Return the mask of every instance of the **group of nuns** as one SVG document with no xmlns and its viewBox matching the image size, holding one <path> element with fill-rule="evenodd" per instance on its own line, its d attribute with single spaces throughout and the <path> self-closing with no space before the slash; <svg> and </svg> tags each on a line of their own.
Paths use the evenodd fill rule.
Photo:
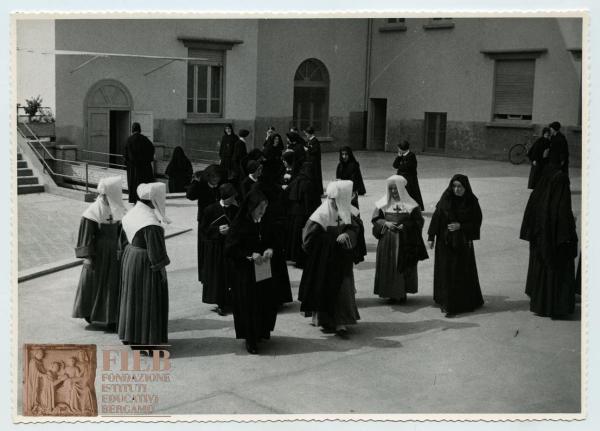
<svg viewBox="0 0 600 431">
<path fill-rule="evenodd" d="M 216 304 L 215 311 L 222 315 L 232 308 L 236 338 L 245 340 L 246 351 L 256 355 L 259 341 L 270 339 L 280 305 L 293 301 L 286 260 L 303 269 L 298 294 L 301 312 L 323 331 L 347 338 L 348 327 L 360 319 L 355 297 L 356 290 L 353 267 L 366 257 L 365 229 L 358 210 L 358 195 L 366 192 L 358 164 L 349 147 L 342 148 L 335 180 L 328 183 L 321 202 L 312 161 L 304 160 L 301 166 L 295 166 L 293 149 L 282 150 L 281 156 L 268 158 L 260 150 L 241 164 L 241 174 L 250 178 L 250 186 L 240 190 L 245 178 L 238 177 L 236 183 L 219 165 L 211 165 L 196 175 L 186 193 L 189 199 L 198 200 L 198 276 L 203 285 L 202 302 Z M 128 212 L 121 201 L 121 177 L 103 178 L 98 187 L 98 199 L 83 213 L 75 255 L 85 258 L 72 315 L 116 332 L 124 344 L 149 349 L 168 343 L 168 293 L 165 267 L 169 264 L 164 237 L 166 190 L 163 183 L 142 184 L 136 189 L 140 200 Z M 531 298 L 531 310 L 539 315 L 560 318 L 573 312 L 575 289 L 574 257 L 578 254 L 568 177 L 551 163 L 540 176 L 539 183 L 528 201 L 520 236 L 531 243 L 526 292 Z M 383 196 L 376 201 L 371 221 L 373 235 L 377 240 L 374 293 L 392 303 L 403 303 L 418 287 L 417 263 L 429 257 L 423 239 L 423 205 L 416 174 L 416 158 L 403 141 L 393 165 L 399 171 L 386 180 Z M 435 207 L 427 233 L 428 248 L 435 249 L 434 300 L 448 317 L 478 309 L 483 303 L 472 241 L 479 240 L 483 214 L 466 175 L 454 175 Z M 351 159 L 357 166 L 346 170 Z"/>
<path fill-rule="evenodd" d="M 168 342 L 168 289 L 166 267 L 170 262 L 166 251 L 164 226 L 170 222 L 166 215 L 166 185 L 161 182 L 140 184 L 137 188 L 138 201 L 128 211 L 122 201 L 122 178 L 118 176 L 101 179 L 97 187 L 98 197 L 84 212 L 80 224 L 78 239 L 75 251 L 77 257 L 84 258 L 82 271 L 76 293 L 72 317 L 85 319 L 88 323 L 105 327 L 110 332 L 117 332 L 120 340 L 133 348 L 155 349 Z"/>
</svg>

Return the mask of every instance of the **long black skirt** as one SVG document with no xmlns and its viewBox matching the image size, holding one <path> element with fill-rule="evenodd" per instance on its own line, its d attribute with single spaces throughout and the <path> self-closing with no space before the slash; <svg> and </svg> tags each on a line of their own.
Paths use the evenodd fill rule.
<svg viewBox="0 0 600 431">
<path fill-rule="evenodd" d="M 434 272 L 434 301 L 441 306 L 442 310 L 450 314 L 454 314 L 473 311 L 483 305 L 483 299 L 478 277 L 473 244 L 470 240 L 465 246 L 458 248 L 449 247 L 442 240 L 436 241 Z"/>
<path fill-rule="evenodd" d="M 94 249 L 95 253 L 92 259 L 92 265 L 84 264 L 82 270 L 73 307 L 72 318 L 88 318 L 91 322 L 103 325 L 117 324 L 119 316 L 120 268 L 120 263 L 117 257 L 117 244 L 120 231 L 120 224 L 102 224 L 95 237 Z"/>
<path fill-rule="evenodd" d="M 274 287 L 272 278 L 256 283 L 255 278 L 253 263 L 249 262 L 239 263 L 231 262 L 238 269 L 232 289 L 234 324 L 237 339 L 246 339 L 252 341 L 270 338 L 270 332 L 274 330 L 277 313 L 277 293 Z"/>
<path fill-rule="evenodd" d="M 202 302 L 208 304 L 216 304 L 221 307 L 225 307 L 231 303 L 228 273 L 235 269 L 227 266 L 227 261 L 224 256 L 224 245 L 223 241 L 211 240 L 204 240 L 202 243 L 204 263 L 203 274 L 203 281 Z"/>
<path fill-rule="evenodd" d="M 301 214 L 302 215 L 291 215 L 289 216 L 286 228 L 286 259 L 295 263 L 296 267 L 303 268 L 306 262 L 307 255 L 302 248 L 302 231 L 309 216 Z"/>
<path fill-rule="evenodd" d="M 120 314 L 118 330 L 119 339 L 130 344 L 147 345 L 159 345 L 168 343 L 168 319 L 169 305 L 168 284 L 166 280 L 162 280 L 160 271 L 153 271 L 146 249 L 130 245 L 125 248 L 122 259 Z"/>
<path fill-rule="evenodd" d="M 525 293 L 530 297 L 530 310 L 538 315 L 548 317 L 560 317 L 565 316 L 574 312 L 575 304 L 576 283 L 575 264 L 574 259 L 566 255 L 564 259 L 560 259 L 552 265 L 546 264 L 541 258 L 538 249 L 530 243 L 530 256 Z"/>
</svg>

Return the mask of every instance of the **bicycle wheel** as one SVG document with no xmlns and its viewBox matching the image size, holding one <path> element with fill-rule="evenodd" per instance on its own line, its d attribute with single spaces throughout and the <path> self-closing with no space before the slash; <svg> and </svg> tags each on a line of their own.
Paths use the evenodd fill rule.
<svg viewBox="0 0 600 431">
<path fill-rule="evenodd" d="M 524 144 L 515 144 L 510 148 L 508 156 L 509 160 L 512 164 L 517 165 L 521 164 L 525 161 L 527 157 L 527 153 L 526 148 Z"/>
</svg>

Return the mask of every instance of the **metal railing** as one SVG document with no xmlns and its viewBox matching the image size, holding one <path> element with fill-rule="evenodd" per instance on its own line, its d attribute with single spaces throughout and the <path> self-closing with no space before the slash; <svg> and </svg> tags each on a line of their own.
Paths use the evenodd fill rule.
<svg viewBox="0 0 600 431">
<path fill-rule="evenodd" d="M 220 158 L 218 151 L 212 150 L 207 150 L 195 148 L 191 148 L 191 160 L 199 162 L 206 162 L 211 163 L 218 162 Z"/>
<path fill-rule="evenodd" d="M 56 158 L 45 146 L 42 142 L 29 127 L 26 123 L 19 123 L 20 125 L 25 127 L 30 135 L 33 139 L 29 138 L 18 126 L 17 128 L 18 132 L 25 140 L 29 147 L 35 154 L 38 159 L 44 166 L 44 172 L 48 172 L 52 176 L 64 177 L 73 180 L 81 179 L 79 181 L 85 181 L 85 192 L 89 194 L 89 163 L 85 162 Z M 77 176 L 64 174 L 56 171 L 47 163 L 47 159 L 57 162 L 67 163 L 73 165 L 84 166 L 85 170 L 85 179 Z M 42 148 L 43 155 L 34 144 L 35 142 Z"/>
<path fill-rule="evenodd" d="M 83 162 L 87 162 L 91 164 L 99 164 L 106 165 L 109 167 L 117 167 L 121 169 L 126 169 L 126 165 L 112 162 L 107 162 L 96 160 L 92 160 L 84 159 Z M 120 154 L 94 151 L 82 149 L 77 150 L 85 153 L 96 154 L 111 157 L 120 157 L 124 159 L 125 157 L 124 155 Z"/>
</svg>

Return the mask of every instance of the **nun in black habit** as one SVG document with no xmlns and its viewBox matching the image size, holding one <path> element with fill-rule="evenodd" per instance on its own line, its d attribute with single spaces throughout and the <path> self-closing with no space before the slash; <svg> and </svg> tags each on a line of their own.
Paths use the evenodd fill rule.
<svg viewBox="0 0 600 431">
<path fill-rule="evenodd" d="M 362 196 L 366 194 L 366 191 L 359 163 L 354 156 L 352 150 L 348 145 L 339 149 L 339 162 L 336 171 L 336 179 L 343 180 L 349 180 L 353 182 L 353 188 L 352 205 L 359 209 L 358 196 Z"/>
<path fill-rule="evenodd" d="M 549 164 L 544 170 L 538 183 L 531 194 L 526 207 L 520 233 L 520 238 L 530 243 L 530 258 L 525 292 L 530 298 L 530 310 L 538 315 L 554 318 L 562 318 L 574 312 L 576 287 L 575 261 L 578 249 L 578 240 L 571 202 L 570 182 L 567 174 L 562 171 L 560 166 Z"/>
<path fill-rule="evenodd" d="M 398 153 L 393 163 L 393 167 L 397 170 L 397 175 L 404 177 L 407 181 L 406 189 L 409 194 L 419 205 L 421 211 L 424 211 L 424 206 L 417 175 L 417 159 L 415 154 L 409 150 L 410 146 L 409 141 L 403 141 L 397 145 L 398 149 Z"/>
<path fill-rule="evenodd" d="M 233 177 L 234 174 L 232 165 L 232 161 L 234 145 L 239 139 L 237 135 L 233 133 L 233 129 L 231 124 L 227 124 L 224 128 L 224 134 L 221 139 L 219 148 L 220 166 L 224 169 L 226 177 L 225 179 L 229 179 Z"/>
<path fill-rule="evenodd" d="M 234 322 L 237 339 L 246 339 L 246 350 L 252 354 L 258 354 L 257 341 L 270 338 L 270 332 L 274 330 L 276 319 L 278 302 L 272 278 L 268 274 L 271 270 L 271 260 L 274 254 L 272 233 L 263 219 L 268 203 L 267 199 L 259 190 L 252 190 L 245 198 L 225 240 L 225 256 L 236 269 L 232 274 L 232 291 Z M 269 265 L 266 269 L 262 265 Z"/>
<path fill-rule="evenodd" d="M 302 247 L 302 231 L 311 214 L 318 208 L 321 203 L 321 199 L 317 192 L 313 182 L 313 168 L 311 162 L 305 162 L 297 175 L 293 177 L 286 191 L 286 211 L 287 215 L 286 226 L 286 259 L 295 263 L 295 266 L 303 269 L 306 261 L 306 254 Z"/>
<path fill-rule="evenodd" d="M 527 155 L 530 161 L 531 165 L 530 173 L 528 183 L 528 188 L 533 190 L 540 178 L 546 164 L 547 164 L 550 144 L 550 128 L 545 127 L 542 132 L 542 136 L 536 140 L 536 141 L 529 150 Z"/>
<path fill-rule="evenodd" d="M 191 181 L 193 173 L 193 168 L 191 162 L 185 154 L 183 149 L 181 146 L 177 146 L 173 152 L 171 160 L 166 169 L 165 172 L 169 179 L 168 184 L 169 188 L 168 193 L 185 192 Z"/>
<path fill-rule="evenodd" d="M 197 213 L 198 229 L 198 241 L 197 245 L 198 257 L 198 278 L 202 283 L 203 249 L 202 242 L 203 238 L 201 226 L 204 210 L 207 206 L 220 200 L 219 186 L 222 184 L 225 175 L 222 168 L 218 165 L 213 164 L 206 167 L 204 171 L 195 173 L 186 193 L 187 200 L 197 200 L 198 209 Z"/>
<path fill-rule="evenodd" d="M 293 300 L 289 275 L 286 263 L 285 240 L 286 213 L 285 208 L 285 198 L 284 191 L 280 183 L 283 175 L 282 166 L 280 160 L 271 160 L 262 161 L 262 166 L 261 175 L 258 181 L 251 187 L 250 191 L 257 191 L 263 194 L 267 199 L 269 203 L 264 215 L 264 219 L 265 225 L 273 239 L 272 245 L 274 253 L 271 263 L 274 287 L 277 294 L 277 299 L 280 304 L 292 302 Z"/>
<path fill-rule="evenodd" d="M 288 150 L 293 151 L 294 155 L 294 163 L 292 171 L 293 175 L 297 174 L 305 161 L 306 161 L 307 157 L 306 151 L 304 146 L 305 142 L 298 133 L 294 132 L 288 132 L 286 136 L 288 144 Z"/>
<path fill-rule="evenodd" d="M 364 229 L 357 209 L 351 206 L 352 186 L 351 181 L 335 181 L 328 184 L 326 192 L 327 198 L 309 218 L 303 231 L 303 247 L 308 256 L 305 268 L 302 275 L 299 291 L 299 299 L 301 303 L 301 310 L 308 316 L 313 316 L 313 325 L 322 327 L 325 332 L 335 332 L 344 338 L 347 334 L 347 325 L 354 324 L 360 319 L 355 298 L 356 291 L 353 270 L 353 265 L 363 261 L 366 254 L 366 248 L 364 242 Z"/>
<path fill-rule="evenodd" d="M 203 238 L 202 242 L 204 261 L 202 303 L 216 304 L 215 312 L 222 316 L 226 315 L 226 311 L 230 303 L 230 289 L 228 275 L 234 269 L 227 265 L 227 261 L 224 257 L 224 243 L 230 229 L 231 224 L 239 209 L 237 201 L 237 192 L 234 186 L 228 182 L 219 187 L 221 200 L 206 207 L 200 227 Z"/>
<path fill-rule="evenodd" d="M 483 305 L 483 299 L 479 282 L 474 250 L 473 241 L 480 239 L 480 230 L 482 222 L 482 213 L 477 197 L 473 194 L 467 175 L 455 174 L 447 187 L 436 206 L 428 231 L 428 237 L 429 247 L 433 249 L 435 244 L 434 285 L 434 301 L 440 305 L 442 312 L 446 312 L 446 317 L 451 317 L 456 314 L 473 311 Z"/>
</svg>

